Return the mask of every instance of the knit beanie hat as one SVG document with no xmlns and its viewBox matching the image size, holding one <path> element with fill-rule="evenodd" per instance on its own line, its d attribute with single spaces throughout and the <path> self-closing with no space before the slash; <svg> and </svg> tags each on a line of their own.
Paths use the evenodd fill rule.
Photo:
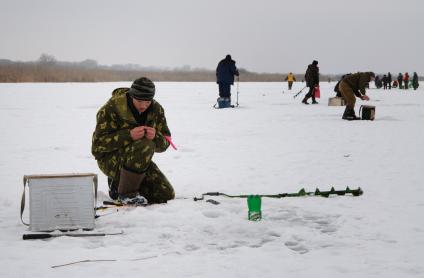
<svg viewBox="0 0 424 278">
<path fill-rule="evenodd" d="M 314 65 L 318 65 L 318 61 L 314 60 L 313 60 L 312 64 Z"/>
<path fill-rule="evenodd" d="M 129 91 L 130 96 L 138 100 L 140 100 L 151 101 L 153 98 L 155 94 L 155 86 L 153 82 L 149 79 L 145 77 L 141 77 L 141 78 L 136 79 L 131 86 L 130 90 Z"/>
</svg>

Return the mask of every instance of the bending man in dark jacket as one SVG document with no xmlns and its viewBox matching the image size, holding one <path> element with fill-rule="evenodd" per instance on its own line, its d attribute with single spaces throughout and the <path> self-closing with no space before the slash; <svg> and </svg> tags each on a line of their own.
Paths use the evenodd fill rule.
<svg viewBox="0 0 424 278">
<path fill-rule="evenodd" d="M 141 205 L 146 203 L 146 198 L 149 203 L 163 203 L 174 198 L 174 189 L 152 159 L 155 152 L 163 152 L 170 146 L 170 131 L 167 125 L 163 107 L 157 101 L 153 100 L 155 93 L 155 86 L 151 80 L 143 77 L 134 81 L 131 88 L 119 88 L 114 90 L 110 99 L 97 113 L 97 123 L 92 139 L 92 153 L 97 161 L 100 169 L 108 178 L 110 190 L 109 194 L 112 199 L 117 199 L 123 203 Z"/>
<path fill-rule="evenodd" d="M 360 118 L 355 115 L 354 107 L 355 107 L 356 100 L 355 96 L 364 100 L 369 100 L 369 98 L 366 94 L 366 90 L 365 89 L 368 83 L 375 79 L 375 75 L 373 72 L 360 72 L 346 76 L 339 84 L 339 89 L 346 102 L 346 108 L 342 117 L 342 119 L 349 120 L 359 120 Z"/>
<path fill-rule="evenodd" d="M 234 84 L 234 75 L 239 76 L 239 74 L 238 70 L 236 66 L 236 62 L 232 59 L 230 55 L 227 55 L 224 59 L 219 62 L 216 71 L 217 84 L 219 85 L 219 96 L 223 98 L 231 98 L 231 88 L 230 86 Z"/>
<path fill-rule="evenodd" d="M 312 104 L 318 104 L 318 103 L 315 99 L 315 87 L 319 86 L 319 74 L 318 61 L 314 60 L 308 67 L 306 71 L 305 76 L 306 86 L 309 87 L 309 90 L 302 101 L 302 103 L 306 104 L 310 104 L 306 101 L 312 97 Z"/>
</svg>

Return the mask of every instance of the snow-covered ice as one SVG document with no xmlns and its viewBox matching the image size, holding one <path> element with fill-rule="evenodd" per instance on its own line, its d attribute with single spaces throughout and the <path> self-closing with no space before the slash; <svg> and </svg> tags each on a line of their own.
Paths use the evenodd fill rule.
<svg viewBox="0 0 424 278">
<path fill-rule="evenodd" d="M 328 97 L 333 96 L 334 83 L 321 82 L 321 104 L 305 106 L 300 103 L 302 96 L 293 100 L 293 95 L 303 87 L 303 83 L 295 83 L 292 92 L 287 91 L 287 83 L 240 83 L 239 108 L 217 110 L 212 108 L 217 96 L 217 85 L 213 83 L 157 83 L 157 100 L 164 106 L 169 126 L 178 149 L 155 155 L 154 160 L 173 184 L 178 198 L 165 205 L 155 205 L 143 208 L 102 211 L 109 214 L 97 219 L 95 232 L 125 231 L 123 235 L 92 238 L 61 237 L 47 240 L 22 241 L 22 234 L 29 231 L 20 223 L 19 214 L 23 175 L 80 172 L 99 173 L 100 201 L 107 198 L 106 178 L 100 171 L 90 152 L 92 134 L 97 110 L 106 102 L 115 87 L 129 86 L 130 82 L 114 83 L 0 84 L 0 277 L 267 277 L 424 277 L 424 163 L 424 89 L 404 91 L 396 89 L 389 91 L 369 89 L 370 102 L 358 101 L 356 111 L 361 104 L 376 105 L 376 121 L 341 121 L 343 107 L 327 107 Z M 246 199 L 214 198 L 221 203 L 216 205 L 202 201 L 194 202 L 191 198 L 207 191 L 218 191 L 230 194 L 270 194 L 297 191 L 301 188 L 326 190 L 333 186 L 339 189 L 362 187 L 365 195 L 357 197 L 262 199 L 263 221 L 248 222 Z M 86 262 L 55 268 L 50 267 L 88 259 L 109 261 Z M 233 86 L 233 102 L 236 98 L 236 86 Z"/>
</svg>

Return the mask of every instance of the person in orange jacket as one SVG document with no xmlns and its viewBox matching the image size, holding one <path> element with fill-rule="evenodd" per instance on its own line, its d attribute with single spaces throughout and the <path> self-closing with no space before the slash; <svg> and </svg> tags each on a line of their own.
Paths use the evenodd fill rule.
<svg viewBox="0 0 424 278">
<path fill-rule="evenodd" d="M 406 72 L 403 77 L 404 89 L 408 89 L 409 85 L 409 76 L 408 72 Z"/>
<path fill-rule="evenodd" d="M 292 72 L 290 72 L 285 79 L 285 81 L 288 81 L 288 90 L 291 90 L 292 88 L 293 82 L 297 80 L 296 79 Z"/>
</svg>

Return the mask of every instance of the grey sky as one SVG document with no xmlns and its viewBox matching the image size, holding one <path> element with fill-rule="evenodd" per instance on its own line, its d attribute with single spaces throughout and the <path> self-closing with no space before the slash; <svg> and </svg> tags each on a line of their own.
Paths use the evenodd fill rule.
<svg viewBox="0 0 424 278">
<path fill-rule="evenodd" d="M 25 61 L 37 59 L 41 53 L 48 53 L 63 61 L 80 61 L 88 58 L 96 60 L 101 64 L 120 64 L 133 63 L 145 66 L 158 66 L 177 67 L 185 65 L 214 69 L 218 61 L 229 52 L 237 62 L 237 66 L 258 72 L 303 72 L 312 59 L 317 59 L 322 73 L 339 73 L 362 70 L 402 72 L 406 71 L 424 73 L 423 55 L 424 49 L 424 0 L 352 0 L 348 1 L 338 0 L 260 0 L 215 0 L 211 1 L 195 0 L 156 0 L 150 1 L 138 0 L 66 0 L 0 0 L 0 58 Z"/>
</svg>

